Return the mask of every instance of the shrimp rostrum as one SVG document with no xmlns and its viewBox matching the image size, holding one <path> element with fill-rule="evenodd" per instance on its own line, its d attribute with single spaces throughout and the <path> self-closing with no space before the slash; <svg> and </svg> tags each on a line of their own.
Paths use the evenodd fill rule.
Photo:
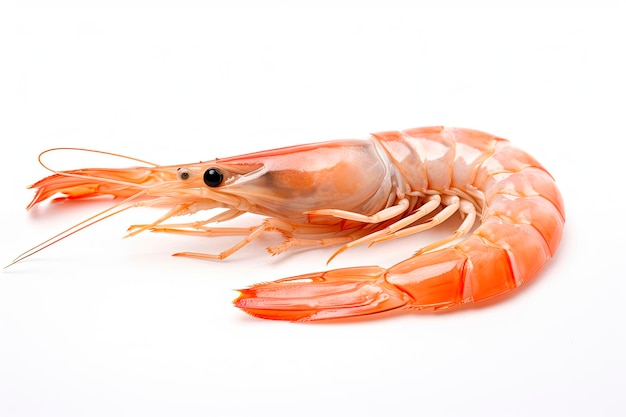
<svg viewBox="0 0 626 417">
<path fill-rule="evenodd" d="M 557 251 L 564 225 L 564 205 L 553 178 L 533 157 L 514 147 L 505 139 L 471 129 L 429 127 L 377 133 L 367 140 L 340 140 L 289 147 L 186 165 L 136 167 L 125 169 L 84 169 L 56 172 L 31 186 L 37 190 L 30 207 L 55 195 L 72 200 L 111 195 L 119 199 L 114 205 L 20 255 L 15 263 L 90 225 L 134 206 L 158 206 L 170 209 L 153 223 L 130 226 L 131 236 L 145 230 L 196 236 L 242 236 L 238 243 L 218 254 L 184 252 L 175 255 L 215 260 L 223 260 L 266 232 L 279 232 L 285 239 L 267 251 L 275 255 L 296 247 L 337 245 L 334 256 L 352 247 L 405 237 L 437 226 L 456 214 L 463 219 L 457 230 L 448 237 L 431 244 L 390 268 L 363 266 L 312 273 L 255 285 L 243 290 L 233 304 L 250 314 L 260 318 L 299 321 L 361 316 L 393 310 L 438 310 L 492 298 L 522 285 L 534 276 Z M 228 221 L 250 211 L 266 217 L 253 227 L 216 227 L 213 223 Z M 206 220 L 183 223 L 164 222 L 172 217 L 215 208 L 225 209 Z"/>
</svg>

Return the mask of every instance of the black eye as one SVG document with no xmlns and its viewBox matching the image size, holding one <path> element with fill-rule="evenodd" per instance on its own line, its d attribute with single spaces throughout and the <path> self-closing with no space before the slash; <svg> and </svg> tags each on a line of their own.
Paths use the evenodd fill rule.
<svg viewBox="0 0 626 417">
<path fill-rule="evenodd" d="M 219 169 L 215 168 L 210 168 L 205 171 L 204 176 L 204 181 L 207 186 L 211 187 L 215 187 L 219 186 L 222 182 L 223 178 L 223 174 L 222 173 Z"/>
</svg>

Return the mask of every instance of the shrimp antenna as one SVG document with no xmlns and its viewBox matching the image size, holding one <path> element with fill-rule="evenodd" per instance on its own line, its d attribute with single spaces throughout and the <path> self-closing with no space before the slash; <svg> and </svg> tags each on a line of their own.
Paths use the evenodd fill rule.
<svg viewBox="0 0 626 417">
<path fill-rule="evenodd" d="M 4 269 L 24 260 L 50 246 L 61 241 L 66 238 L 82 230 L 99 222 L 136 206 L 136 204 L 127 204 L 142 196 L 148 192 L 148 188 L 146 188 L 118 203 L 97 213 L 57 234 L 35 246 L 25 251 L 14 259 L 11 263 L 4 267 Z"/>
<path fill-rule="evenodd" d="M 152 187 L 109 178 L 97 178 L 98 181 L 103 182 L 127 186 L 144 188 L 135 194 L 114 205 L 103 210 L 72 226 L 31 248 L 27 250 L 14 259 L 11 263 L 4 267 L 5 269 L 21 261 L 66 238 L 88 227 L 131 208 L 137 206 L 138 203 L 128 204 L 147 194 Z M 70 150 L 95 153 L 117 157 L 148 165 L 154 167 L 158 167 L 157 164 L 144 160 L 116 153 L 82 148 L 66 147 L 49 149 L 40 153 L 38 157 L 38 161 L 43 168 L 55 174 L 67 177 L 71 177 L 85 179 L 90 179 L 94 176 L 62 171 L 58 171 L 48 166 L 42 159 L 44 155 L 50 152 L 62 150 Z M 40 190 L 28 207 L 28 209 L 39 201 Z"/>
<path fill-rule="evenodd" d="M 158 164 L 137 158 L 124 155 L 112 152 L 88 149 L 84 148 L 68 147 L 59 147 L 55 148 L 48 149 L 40 153 L 38 157 L 38 161 L 42 167 L 49 171 L 53 173 L 59 173 L 59 171 L 53 169 L 47 166 L 42 160 L 43 155 L 51 152 L 64 150 L 77 151 L 99 154 L 112 156 L 137 162 L 156 167 L 160 166 Z"/>
</svg>

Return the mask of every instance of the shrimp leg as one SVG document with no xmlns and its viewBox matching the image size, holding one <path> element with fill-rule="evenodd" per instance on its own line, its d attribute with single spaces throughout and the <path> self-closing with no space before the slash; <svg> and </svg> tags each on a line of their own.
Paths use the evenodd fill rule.
<svg viewBox="0 0 626 417">
<path fill-rule="evenodd" d="M 211 260 L 224 260 L 266 232 L 276 231 L 282 234 L 285 240 L 281 245 L 266 248 L 268 252 L 274 255 L 281 253 L 291 248 L 301 246 L 326 246 L 349 242 L 361 236 L 363 231 L 359 230 L 353 231 L 344 236 L 335 236 L 336 232 L 341 230 L 341 225 L 289 225 L 277 219 L 266 219 L 258 226 L 236 228 L 208 227 L 201 226 L 209 221 L 194 222 L 150 227 L 147 229 L 154 232 L 177 234 L 191 236 L 213 237 L 224 236 L 244 236 L 244 238 L 231 247 L 217 254 L 210 254 L 191 252 L 182 252 L 172 255 L 177 256 Z M 312 235 L 316 238 L 303 238 L 299 235 Z"/>
<path fill-rule="evenodd" d="M 347 220 L 351 220 L 366 223 L 379 223 L 396 217 L 404 213 L 408 210 L 410 203 L 407 198 L 401 198 L 396 205 L 384 209 L 370 216 L 354 212 L 335 209 L 323 209 L 307 211 L 305 214 L 312 215 L 327 215 Z"/>
<path fill-rule="evenodd" d="M 474 224 L 477 216 L 475 207 L 472 203 L 466 200 L 459 200 L 457 197 L 449 196 L 458 201 L 453 204 L 446 207 L 442 211 L 426 222 L 418 225 L 397 231 L 376 239 L 372 241 L 370 245 L 388 240 L 407 236 L 430 229 L 442 223 L 449 218 L 452 214 L 458 210 L 464 218 L 463 222 L 456 231 L 449 236 L 426 246 L 417 251 L 416 254 L 424 253 L 436 249 L 465 235 L 470 231 Z"/>
<path fill-rule="evenodd" d="M 387 240 L 388 236 L 392 236 L 397 232 L 436 210 L 441 204 L 441 196 L 435 193 L 434 195 L 428 196 L 424 204 L 418 208 L 415 212 L 408 216 L 397 221 L 381 230 L 369 234 L 361 238 L 351 241 L 340 248 L 332 255 L 328 261 L 329 262 L 338 255 L 348 249 L 363 244 L 368 243 L 372 244 L 382 240 Z"/>
<path fill-rule="evenodd" d="M 217 223 L 233 219 L 246 212 L 240 210 L 232 209 L 227 210 L 206 220 L 192 222 L 190 223 L 169 223 L 163 226 L 158 226 L 164 221 L 173 216 L 183 214 L 183 210 L 189 210 L 190 205 L 186 205 L 178 209 L 174 209 L 158 219 L 154 222 L 149 224 L 131 225 L 127 230 L 129 233 L 127 237 L 133 236 L 145 230 L 156 231 L 165 231 L 156 229 L 183 229 L 188 228 L 195 229 L 199 229 L 203 226 L 210 223 Z"/>
<path fill-rule="evenodd" d="M 261 225 L 251 228 L 224 228 L 225 235 L 236 235 L 246 231 L 250 232 L 243 239 L 231 247 L 217 254 L 210 254 L 191 252 L 183 252 L 172 254 L 175 256 L 213 260 L 223 260 L 250 243 L 266 231 L 268 227 L 265 221 Z M 214 231 L 220 231 L 220 228 L 210 228 L 205 231 L 192 231 L 176 230 L 176 233 L 196 235 L 200 234 L 201 235 Z"/>
</svg>

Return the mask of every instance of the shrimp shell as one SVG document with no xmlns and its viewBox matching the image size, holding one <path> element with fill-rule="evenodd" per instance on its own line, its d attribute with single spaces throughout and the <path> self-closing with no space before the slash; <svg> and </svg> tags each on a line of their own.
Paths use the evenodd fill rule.
<svg viewBox="0 0 626 417">
<path fill-rule="evenodd" d="M 464 221 L 451 236 L 420 249 L 416 254 L 388 268 L 375 266 L 346 268 L 301 275 L 243 288 L 233 304 L 255 317 L 296 321 L 331 319 L 369 315 L 394 310 L 438 310 L 486 300 L 519 287 L 530 280 L 555 255 L 561 239 L 565 218 L 563 201 L 551 175 L 534 158 L 501 138 L 472 129 L 427 127 L 379 133 L 366 140 L 342 140 L 295 146 L 193 164 L 139 167 L 120 169 L 96 168 L 57 172 L 32 185 L 37 191 L 29 208 L 57 194 L 72 200 L 111 194 L 122 201 L 21 254 L 14 264 L 88 226 L 135 206 L 164 206 L 170 210 L 152 223 L 130 226 L 130 235 L 147 230 L 196 236 L 243 236 L 240 242 L 218 254 L 180 253 L 174 255 L 213 260 L 225 259 L 267 231 L 282 233 L 284 242 L 267 250 L 274 255 L 298 246 L 341 245 L 331 258 L 354 246 L 403 237 L 435 227 L 459 212 Z M 219 228 L 207 224 L 227 221 L 247 212 L 268 216 L 260 225 L 246 228 Z M 215 208 L 227 209 L 202 222 L 164 223 L 168 218 Z M 478 218 L 481 225 L 470 233 Z"/>
</svg>

